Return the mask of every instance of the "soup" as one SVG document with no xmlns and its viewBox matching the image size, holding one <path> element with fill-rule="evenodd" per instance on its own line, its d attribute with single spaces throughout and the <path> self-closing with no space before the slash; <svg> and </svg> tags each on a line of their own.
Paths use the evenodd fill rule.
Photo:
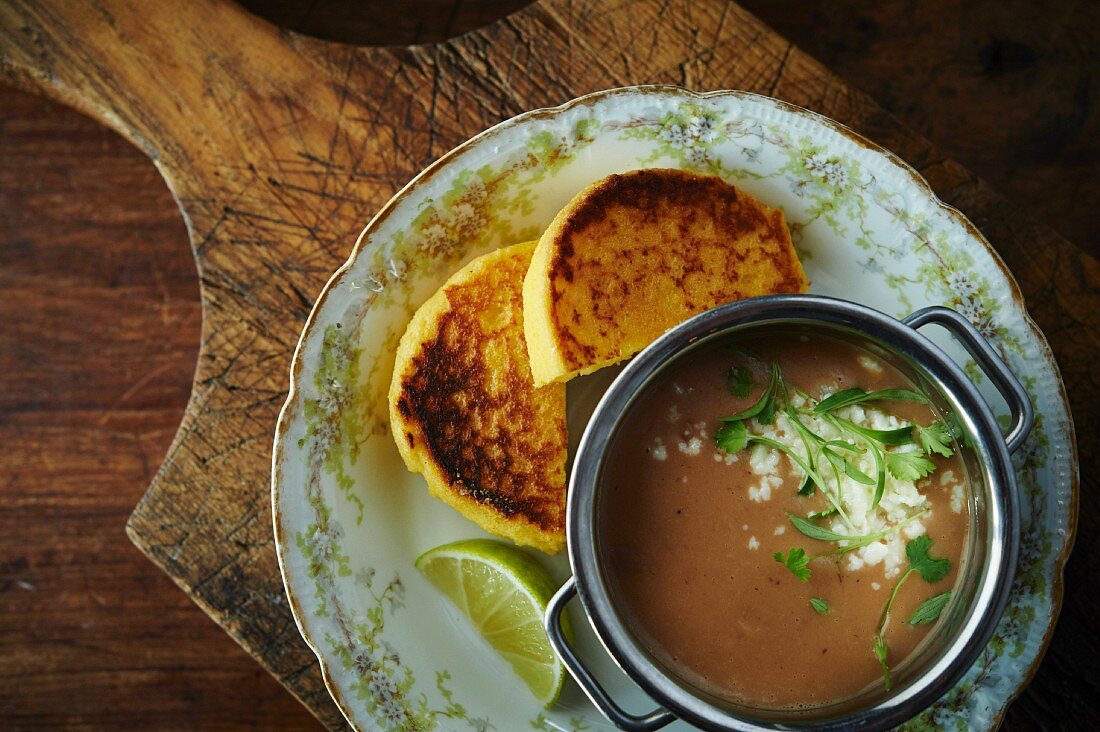
<svg viewBox="0 0 1100 732">
<path fill-rule="evenodd" d="M 959 571 L 970 520 L 965 473 L 949 429 L 908 379 L 877 357 L 838 339 L 786 333 L 700 347 L 661 372 L 629 409 L 611 447 L 601 485 L 597 519 L 600 559 L 617 609 L 651 655 L 670 672 L 706 692 L 735 703 L 774 709 L 809 708 L 847 699 L 875 686 L 890 688 L 890 670 L 901 664 L 934 628 Z"/>
</svg>

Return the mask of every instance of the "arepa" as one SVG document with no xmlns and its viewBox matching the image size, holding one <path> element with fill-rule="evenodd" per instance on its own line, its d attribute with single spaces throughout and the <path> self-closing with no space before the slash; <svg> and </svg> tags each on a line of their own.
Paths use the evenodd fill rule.
<svg viewBox="0 0 1100 732">
<path fill-rule="evenodd" d="M 647 169 L 609 176 L 586 187 L 563 208 L 540 238 L 523 285 L 524 331 L 536 385 L 565 381 L 615 363 L 635 354 L 671 327 L 704 310 L 723 303 L 754 296 L 805 291 L 807 282 L 781 211 L 760 204 L 755 198 L 718 178 L 669 169 Z"/>
<path fill-rule="evenodd" d="M 473 261 L 450 278 L 414 315 L 398 346 L 389 399 L 392 434 L 408 469 L 425 477 L 430 492 L 490 533 L 554 554 L 564 543 L 566 436 L 565 385 L 559 384 L 535 388 L 522 329 L 522 282 L 536 244 L 531 242 L 496 250 Z"/>
</svg>

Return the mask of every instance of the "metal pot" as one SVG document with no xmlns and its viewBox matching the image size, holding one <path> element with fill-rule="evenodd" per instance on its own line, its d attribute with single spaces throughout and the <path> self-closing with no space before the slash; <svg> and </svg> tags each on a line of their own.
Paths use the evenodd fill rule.
<svg viewBox="0 0 1100 732">
<path fill-rule="evenodd" d="M 551 643 L 571 674 L 597 708 L 621 730 L 655 730 L 679 718 L 707 730 L 724 730 L 888 728 L 918 714 L 954 686 L 973 663 L 990 639 L 1005 606 L 1017 563 L 1020 527 L 1018 493 L 1009 455 L 1023 444 L 1035 417 L 1026 391 L 989 344 L 963 316 L 943 306 L 923 309 L 900 321 L 868 307 L 843 300 L 807 295 L 791 295 L 750 299 L 716 307 L 673 328 L 639 354 L 615 380 L 595 410 L 578 447 L 569 487 L 567 527 L 568 551 L 573 576 L 556 592 L 544 619 Z M 971 526 L 954 600 L 927 641 L 895 671 L 893 691 L 869 690 L 856 697 L 809 710 L 757 709 L 718 699 L 680 679 L 653 659 L 632 633 L 614 603 L 602 569 L 597 515 L 603 465 L 624 416 L 657 374 L 705 342 L 779 327 L 839 337 L 875 353 L 920 385 L 938 411 L 963 430 L 960 452 L 968 473 Z M 606 693 L 568 643 L 560 627 L 565 605 L 577 594 L 591 624 L 610 656 L 634 682 L 661 706 L 647 715 L 624 712 Z M 991 409 L 964 371 L 918 329 L 931 323 L 944 327 L 962 344 L 1002 394 L 1011 411 L 1012 427 L 1004 437 Z"/>
</svg>

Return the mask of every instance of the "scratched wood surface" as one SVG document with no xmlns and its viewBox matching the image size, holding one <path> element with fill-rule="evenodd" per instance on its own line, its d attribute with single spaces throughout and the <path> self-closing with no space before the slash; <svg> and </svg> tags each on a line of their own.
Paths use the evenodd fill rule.
<svg viewBox="0 0 1100 732">
<path fill-rule="evenodd" d="M 439 154 L 501 118 L 601 88 L 639 82 L 674 82 L 700 89 L 736 87 L 769 93 L 837 118 L 899 153 L 926 176 L 944 199 L 960 207 L 987 233 L 1018 278 L 1033 313 L 1053 342 L 1074 400 L 1080 434 L 1095 433 L 1097 390 L 1082 354 L 1096 353 L 1098 335 L 1088 318 L 1096 309 L 1097 263 L 1049 231 L 1036 225 L 967 172 L 738 7 L 721 2 L 572 2 L 545 0 L 488 28 L 439 46 L 357 50 L 282 33 L 227 3 L 205 0 L 182 4 L 144 4 L 123 0 L 76 4 L 57 1 L 0 3 L 0 56 L 9 79 L 42 89 L 111 125 L 153 158 L 185 214 L 199 274 L 204 322 L 191 401 L 164 465 L 127 526 L 133 540 L 204 609 L 327 724 L 341 723 L 284 605 L 270 535 L 267 484 L 272 424 L 284 394 L 287 361 L 313 298 L 365 222 L 390 194 Z M 1097 645 L 1087 624 L 1074 642 Z"/>
</svg>

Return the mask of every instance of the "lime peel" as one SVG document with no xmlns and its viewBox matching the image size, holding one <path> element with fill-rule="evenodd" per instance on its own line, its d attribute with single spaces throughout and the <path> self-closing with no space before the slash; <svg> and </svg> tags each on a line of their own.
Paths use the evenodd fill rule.
<svg viewBox="0 0 1100 732">
<path fill-rule="evenodd" d="M 544 568 L 528 555 L 513 546 L 488 539 L 472 539 L 446 544 L 427 551 L 416 559 L 415 566 L 432 585 L 443 594 L 469 619 L 480 634 L 506 661 L 545 707 L 552 706 L 559 696 L 566 672 L 547 639 L 542 620 L 549 602 L 557 588 L 554 581 Z"/>
</svg>

